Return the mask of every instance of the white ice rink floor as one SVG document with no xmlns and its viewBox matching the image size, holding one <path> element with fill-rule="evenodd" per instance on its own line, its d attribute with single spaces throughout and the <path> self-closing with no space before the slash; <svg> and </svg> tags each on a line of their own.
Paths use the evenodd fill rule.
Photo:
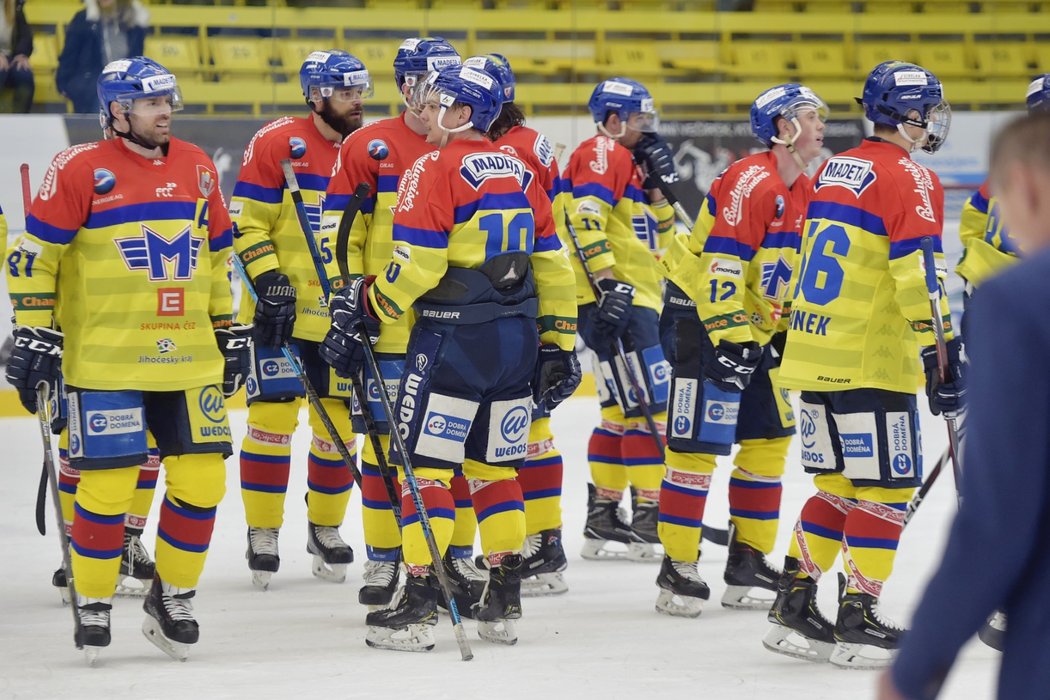
<svg viewBox="0 0 1050 700">
<path fill-rule="evenodd" d="M 526 599 L 516 647 L 495 646 L 477 639 L 473 622 L 465 621 L 476 659 L 462 663 L 446 617 L 437 627 L 437 648 L 427 655 L 372 650 L 364 645 L 364 608 L 356 603 L 364 551 L 356 492 L 342 531 L 358 557 L 341 586 L 314 579 L 305 547 L 305 456 L 309 442 L 303 419 L 297 436 L 281 546 L 281 568 L 266 593 L 253 589 L 244 557 L 245 533 L 236 457 L 228 461 L 228 495 L 219 509 L 215 534 L 195 604 L 202 635 L 186 664 L 173 661 L 143 639 L 141 601 L 117 598 L 113 612 L 113 641 L 92 669 L 72 644 L 71 617 L 49 582 L 61 556 L 48 501 L 48 537 L 40 537 L 34 525 L 34 503 L 42 459 L 36 422 L 30 417 L 0 420 L 4 486 L 0 491 L 0 531 L 3 535 L 0 592 L 0 698 L 194 698 L 386 698 L 439 699 L 659 698 L 769 700 L 867 699 L 873 696 L 876 674 L 798 661 L 767 652 L 760 642 L 768 626 L 764 613 L 732 611 L 720 607 L 725 549 L 707 543 L 699 569 L 712 588 L 712 598 L 700 619 L 672 618 L 654 613 L 656 564 L 580 560 L 588 474 L 585 445 L 598 410 L 594 399 L 573 399 L 554 414 L 555 431 L 565 458 L 564 513 L 568 595 Z M 906 623 L 940 554 L 955 504 L 951 475 L 944 474 L 902 538 L 894 574 L 885 590 L 883 611 Z M 972 640 L 961 656 L 942 696 L 950 699 L 993 698 L 998 653 Z M 782 527 L 773 560 L 782 563 L 790 527 L 812 488 L 793 447 L 785 480 Z M 727 458 L 716 475 L 705 520 L 720 524 L 727 519 L 726 483 L 730 469 Z M 931 466 L 946 443 L 942 421 L 924 416 L 926 463 Z M 834 617 L 834 575 L 823 581 L 820 601 L 826 613 Z M 245 411 L 230 416 L 237 446 L 244 433 Z M 145 544 L 154 552 L 156 502 Z M 976 552 L 974 576 L 984 575 Z"/>
</svg>

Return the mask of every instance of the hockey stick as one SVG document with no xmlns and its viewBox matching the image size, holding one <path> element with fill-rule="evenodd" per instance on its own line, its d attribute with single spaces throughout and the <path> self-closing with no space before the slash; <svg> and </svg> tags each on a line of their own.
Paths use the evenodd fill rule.
<svg viewBox="0 0 1050 700">
<path fill-rule="evenodd" d="M 902 527 L 907 526 L 917 510 L 926 497 L 939 476 L 950 457 L 951 452 L 950 448 L 946 448 L 941 455 L 919 490 L 916 493 L 908 504 L 905 514 Z"/>
<path fill-rule="evenodd" d="M 661 178 L 656 177 L 658 188 L 667 200 L 672 206 L 676 214 L 684 225 L 685 224 L 691 232 L 695 226 L 695 223 L 685 210 L 676 196 L 667 184 Z"/>
</svg>

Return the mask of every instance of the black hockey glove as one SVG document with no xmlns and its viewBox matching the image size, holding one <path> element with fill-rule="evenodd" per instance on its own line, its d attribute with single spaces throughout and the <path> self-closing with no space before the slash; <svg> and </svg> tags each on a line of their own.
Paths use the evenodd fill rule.
<svg viewBox="0 0 1050 700">
<path fill-rule="evenodd" d="M 965 409 L 966 379 L 966 368 L 961 356 L 962 340 L 957 337 L 947 342 L 947 370 L 944 383 L 940 381 L 936 350 L 936 346 L 929 346 L 922 349 L 921 356 L 926 376 L 926 391 L 931 412 L 935 415 L 943 414 L 947 418 L 957 418 Z"/>
<path fill-rule="evenodd" d="M 364 351 L 363 344 L 367 342 L 371 347 L 378 340 L 380 323 L 369 307 L 367 292 L 370 280 L 360 278 L 354 280 L 334 294 L 329 303 L 332 320 L 332 324 L 319 350 L 321 358 L 335 370 L 336 374 L 342 377 L 350 377 L 359 373 L 364 365 Z"/>
<path fill-rule="evenodd" d="M 645 133 L 633 150 L 635 162 L 645 167 L 647 177 L 643 185 L 646 190 L 653 189 L 661 189 L 661 184 L 670 185 L 680 181 L 674 161 L 673 151 L 669 143 L 656 133 Z"/>
<path fill-rule="evenodd" d="M 27 411 L 36 414 L 38 409 L 36 392 L 38 385 L 42 383 L 48 385 L 50 397 L 57 392 L 60 379 L 63 348 L 63 334 L 59 331 L 43 327 L 16 327 L 13 333 L 14 346 L 6 368 L 6 380 L 17 389 L 20 402 Z"/>
<path fill-rule="evenodd" d="M 593 319 L 594 331 L 613 340 L 621 337 L 627 329 L 630 318 L 635 289 L 631 284 L 611 278 L 604 278 L 596 282 L 598 296 L 596 312 Z"/>
<path fill-rule="evenodd" d="M 233 396 L 244 383 L 249 374 L 252 357 L 253 329 L 251 325 L 236 325 L 230 328 L 215 329 L 216 340 L 225 360 L 223 375 L 223 393 L 226 398 Z"/>
<path fill-rule="evenodd" d="M 285 342 L 291 340 L 296 317 L 296 290 L 286 275 L 276 270 L 270 270 L 261 274 L 253 281 L 258 297 L 254 319 L 254 329 L 253 334 L 255 342 L 262 346 L 279 347 Z"/>
<path fill-rule="evenodd" d="M 554 345 L 542 345 L 540 348 L 533 383 L 533 398 L 537 405 L 544 404 L 549 411 L 571 396 L 580 383 L 582 375 L 581 368 L 575 351 L 566 351 Z"/>
<path fill-rule="evenodd" d="M 703 368 L 704 379 L 712 382 L 720 389 L 724 391 L 742 392 L 748 385 L 762 357 L 762 348 L 753 340 L 740 345 L 723 339 L 715 349 L 713 361 L 706 363 Z"/>
</svg>

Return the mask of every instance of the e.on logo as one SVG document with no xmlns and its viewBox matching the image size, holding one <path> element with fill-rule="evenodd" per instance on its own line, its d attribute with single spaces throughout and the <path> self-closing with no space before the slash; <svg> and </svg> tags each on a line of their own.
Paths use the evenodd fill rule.
<svg viewBox="0 0 1050 700">
<path fill-rule="evenodd" d="M 182 288 L 159 288 L 157 291 L 157 316 L 181 316 L 185 314 L 184 299 L 185 290 Z"/>
</svg>

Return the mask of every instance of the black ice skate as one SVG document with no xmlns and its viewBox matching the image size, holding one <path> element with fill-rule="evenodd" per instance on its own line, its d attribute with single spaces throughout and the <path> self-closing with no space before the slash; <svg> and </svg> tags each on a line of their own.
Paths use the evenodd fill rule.
<svg viewBox="0 0 1050 700">
<path fill-rule="evenodd" d="M 798 559 L 786 556 L 783 575 L 779 579 L 776 596 L 767 618 L 773 625 L 763 640 L 764 646 L 771 651 L 796 658 L 818 662 L 827 662 L 835 649 L 834 624 L 822 615 L 816 603 L 817 581 L 807 576 L 798 578 L 799 568 Z"/>
<path fill-rule="evenodd" d="M 500 565 L 490 569 L 487 583 L 482 594 L 480 602 L 475 605 L 474 617 L 478 622 L 478 633 L 482 639 L 496 643 L 511 645 L 516 644 L 518 638 L 513 620 L 520 619 L 522 611 L 521 604 L 521 580 L 523 565 L 523 558 L 517 554 L 508 554 L 503 556 Z"/>
<path fill-rule="evenodd" d="M 367 560 L 364 565 L 363 572 L 363 580 L 364 584 L 359 591 L 358 599 L 360 604 L 369 606 L 372 608 L 388 606 L 392 600 L 400 578 L 400 550 L 396 550 L 398 556 L 392 560 Z"/>
<path fill-rule="evenodd" d="M 450 590 L 461 618 L 474 619 L 474 606 L 480 601 L 489 577 L 478 568 L 470 557 L 454 557 L 447 550 L 442 560 L 450 586 Z M 437 579 L 435 575 L 430 581 L 437 592 L 437 604 L 443 610 L 447 610 L 447 605 Z"/>
<path fill-rule="evenodd" d="M 526 536 L 522 553 L 523 559 L 521 593 L 522 597 L 529 597 L 553 595 L 567 592 L 568 588 L 561 573 L 567 568 L 567 560 L 562 544 L 560 527 Z"/>
<path fill-rule="evenodd" d="M 52 586 L 56 588 L 60 594 L 63 605 L 70 603 L 70 595 L 64 566 L 60 566 L 53 574 L 51 582 L 52 582 Z"/>
<path fill-rule="evenodd" d="M 660 590 L 656 604 L 656 611 L 668 615 L 694 618 L 701 615 L 704 603 L 710 596 L 710 591 L 708 586 L 699 575 L 696 561 L 676 561 L 665 555 L 663 559 L 660 571 L 656 582 Z"/>
<path fill-rule="evenodd" d="M 1003 641 L 1007 624 L 1006 614 L 1000 611 L 996 611 L 991 615 L 978 632 L 978 636 L 981 641 L 988 646 L 999 651 L 1003 651 Z"/>
<path fill-rule="evenodd" d="M 371 647 L 390 650 L 420 652 L 433 650 L 435 644 L 433 628 L 437 623 L 437 600 L 439 596 L 437 584 L 428 580 L 434 578 L 432 574 L 428 576 L 408 576 L 397 605 L 392 608 L 386 608 L 367 613 L 366 619 L 367 629 L 366 644 Z"/>
<path fill-rule="evenodd" d="M 731 524 L 728 557 L 724 574 L 724 582 L 728 585 L 720 603 L 727 608 L 745 610 L 768 610 L 774 599 L 773 594 L 761 595 L 758 591 L 769 591 L 775 594 L 781 573 L 770 564 L 763 553 L 752 547 L 739 541 L 736 536 L 736 528 Z"/>
<path fill-rule="evenodd" d="M 245 555 L 251 572 L 253 585 L 262 590 L 267 590 L 273 573 L 279 571 L 280 561 L 278 545 L 279 528 L 259 528 L 249 527 L 247 535 L 248 547 Z"/>
<path fill-rule="evenodd" d="M 633 538 L 630 525 L 625 522 L 623 512 L 618 503 L 610 499 L 597 497 L 596 486 L 588 483 L 588 512 L 584 535 L 585 541 L 580 555 L 585 559 L 593 560 L 620 559 L 626 557 L 626 550 Z M 606 549 L 610 543 L 622 543 L 624 548 Z"/>
<path fill-rule="evenodd" d="M 878 598 L 870 594 L 845 592 L 846 583 L 844 575 L 839 575 L 840 602 L 834 633 L 837 645 L 830 659 L 831 663 L 843 668 L 856 669 L 874 669 L 883 668 L 891 664 L 905 630 L 880 615 Z"/>
<path fill-rule="evenodd" d="M 199 626 L 193 615 L 192 599 L 196 593 L 194 589 L 181 589 L 162 581 L 157 575 L 144 602 L 143 608 L 147 614 L 142 627 L 143 633 L 149 641 L 174 659 L 184 662 L 188 656 L 189 646 L 197 642 L 199 637 Z"/>
<path fill-rule="evenodd" d="M 353 550 L 341 537 L 337 526 L 320 526 L 309 522 L 308 527 L 308 536 L 307 551 L 313 555 L 312 572 L 315 577 L 329 582 L 340 583 L 345 582 L 347 565 L 353 562 Z"/>
<path fill-rule="evenodd" d="M 148 592 L 155 574 L 155 565 L 141 541 L 142 529 L 125 528 L 119 575 L 116 591 L 116 596 L 144 597 Z"/>
<path fill-rule="evenodd" d="M 89 665 L 94 665 L 102 648 L 109 646 L 111 641 L 110 624 L 110 616 L 112 608 L 112 598 L 93 599 L 77 594 L 77 613 L 79 620 L 79 626 L 75 634 L 75 642 L 78 647 L 83 647 Z"/>
<path fill-rule="evenodd" d="M 639 500 L 632 485 L 632 518 L 630 527 L 631 537 L 628 547 L 627 558 L 632 561 L 645 563 L 660 561 L 662 556 L 662 551 L 658 551 L 655 545 L 660 545 L 660 539 L 658 533 L 658 525 L 659 509 L 657 501 Z"/>
</svg>

